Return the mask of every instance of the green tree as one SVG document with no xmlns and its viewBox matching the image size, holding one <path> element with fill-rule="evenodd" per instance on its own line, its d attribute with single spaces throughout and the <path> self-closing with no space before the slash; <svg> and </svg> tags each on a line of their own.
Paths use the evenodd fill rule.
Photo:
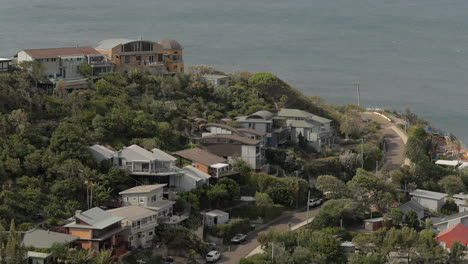
<svg viewBox="0 0 468 264">
<path fill-rule="evenodd" d="M 390 213 L 390 217 L 392 220 L 393 224 L 398 225 L 399 225 L 403 222 L 405 214 L 404 213 L 401 209 L 397 208 L 393 208 Z"/>
<path fill-rule="evenodd" d="M 95 256 L 92 262 L 94 264 L 113 264 L 115 263 L 114 258 L 112 255 L 112 252 L 109 250 L 100 250 Z"/>
<path fill-rule="evenodd" d="M 448 258 L 448 263 L 451 264 L 458 264 L 463 263 L 465 254 L 464 253 L 465 248 L 460 242 L 456 241 L 451 246 Z"/>
<path fill-rule="evenodd" d="M 255 195 L 255 201 L 258 206 L 269 206 L 273 205 L 273 202 L 269 195 L 266 193 L 256 192 Z"/>
<path fill-rule="evenodd" d="M 420 222 L 418 218 L 418 216 L 416 212 L 412 210 L 410 210 L 406 213 L 405 218 L 405 222 L 408 226 L 412 228 L 417 229 L 420 227 Z"/>
<path fill-rule="evenodd" d="M 93 75 L 93 68 L 86 62 L 84 61 L 79 64 L 78 69 L 79 71 L 84 77 L 89 78 Z"/>
<path fill-rule="evenodd" d="M 466 188 L 464 183 L 460 176 L 453 175 L 448 175 L 444 177 L 439 181 L 439 185 L 441 185 L 446 193 L 450 195 L 459 194 L 457 193 L 464 192 Z"/>
<path fill-rule="evenodd" d="M 317 178 L 316 188 L 322 192 L 327 198 L 332 199 L 336 199 L 345 198 L 349 196 L 349 191 L 345 183 L 342 182 L 342 181 L 335 177 L 331 175 L 322 175 Z"/>
<path fill-rule="evenodd" d="M 13 220 L 12 219 L 11 223 L 7 242 L 5 250 L 5 259 L 7 260 L 7 264 L 22 264 L 26 256 L 26 251 L 23 245 L 22 244 L 20 236 L 17 232 L 16 230 L 15 221 Z"/>
</svg>

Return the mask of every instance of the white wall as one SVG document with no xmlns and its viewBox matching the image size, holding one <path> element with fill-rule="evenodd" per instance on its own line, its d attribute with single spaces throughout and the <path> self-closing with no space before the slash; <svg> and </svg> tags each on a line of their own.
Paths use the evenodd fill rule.
<svg viewBox="0 0 468 264">
<path fill-rule="evenodd" d="M 414 196 L 413 199 L 419 203 L 421 205 L 426 208 L 437 212 L 440 211 L 441 208 L 443 204 L 443 201 L 419 197 Z"/>
<path fill-rule="evenodd" d="M 149 193 L 139 194 L 122 194 L 122 195 L 123 206 L 132 205 L 148 206 L 150 207 L 154 205 L 158 201 L 163 199 L 163 188 L 161 188 Z M 152 196 L 156 196 L 156 200 L 152 201 Z"/>
<path fill-rule="evenodd" d="M 247 163 L 254 169 L 257 169 L 256 158 L 256 146 L 242 145 L 241 158 Z"/>
</svg>

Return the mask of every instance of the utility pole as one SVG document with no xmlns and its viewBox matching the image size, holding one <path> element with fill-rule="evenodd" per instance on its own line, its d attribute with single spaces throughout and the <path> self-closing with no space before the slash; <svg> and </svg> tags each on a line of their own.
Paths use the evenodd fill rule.
<svg viewBox="0 0 468 264">
<path fill-rule="evenodd" d="M 361 138 L 361 168 L 363 168 L 364 162 L 364 157 L 363 152 L 364 148 L 363 147 L 364 140 L 365 139 Z"/>
<path fill-rule="evenodd" d="M 298 202 L 299 190 L 298 177 L 299 171 L 296 171 L 296 189 L 297 187 L 296 192 L 296 209 L 298 209 Z"/>
<path fill-rule="evenodd" d="M 309 203 L 310 199 L 310 189 L 308 192 L 307 207 L 307 217 L 306 215 L 307 222 L 306 222 L 308 225 L 309 221 L 309 215 L 310 201 Z"/>
<path fill-rule="evenodd" d="M 272 247 L 272 264 L 274 264 L 274 243 L 273 242 L 271 243 Z"/>
<path fill-rule="evenodd" d="M 356 83 L 355 86 L 356 86 L 357 98 L 357 105 L 360 106 L 360 87 L 359 83 Z"/>
</svg>

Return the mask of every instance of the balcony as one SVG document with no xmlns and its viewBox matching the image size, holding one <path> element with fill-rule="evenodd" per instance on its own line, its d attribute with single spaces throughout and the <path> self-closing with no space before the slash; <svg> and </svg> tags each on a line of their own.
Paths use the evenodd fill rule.
<svg viewBox="0 0 468 264">
<path fill-rule="evenodd" d="M 187 215 L 173 215 L 171 216 L 158 218 L 158 222 L 164 224 L 178 224 L 185 220 L 189 218 L 189 216 Z"/>
<path fill-rule="evenodd" d="M 110 61 L 104 60 L 102 61 L 91 61 L 90 60 L 89 65 L 94 68 L 95 67 L 113 67 L 114 65 L 114 63 Z"/>
</svg>

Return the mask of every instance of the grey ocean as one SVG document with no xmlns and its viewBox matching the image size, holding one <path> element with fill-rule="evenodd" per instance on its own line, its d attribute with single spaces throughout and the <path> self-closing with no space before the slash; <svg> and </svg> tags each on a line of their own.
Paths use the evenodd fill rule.
<svg viewBox="0 0 468 264">
<path fill-rule="evenodd" d="M 209 64 L 224 70 L 271 71 L 307 93 L 322 96 L 327 102 L 342 104 L 356 102 L 353 84 L 360 83 L 362 95 L 361 102 L 367 106 L 376 107 L 389 107 L 401 110 L 408 107 L 441 128 L 449 130 L 468 143 L 468 125 L 466 121 L 468 110 L 468 33 L 468 0 L 299 0 L 164 0 L 0 0 L 0 57 L 11 55 L 20 49 L 82 45 L 94 45 L 101 40 L 118 37 L 151 39 L 174 38 L 184 44 L 186 65 Z"/>
</svg>

